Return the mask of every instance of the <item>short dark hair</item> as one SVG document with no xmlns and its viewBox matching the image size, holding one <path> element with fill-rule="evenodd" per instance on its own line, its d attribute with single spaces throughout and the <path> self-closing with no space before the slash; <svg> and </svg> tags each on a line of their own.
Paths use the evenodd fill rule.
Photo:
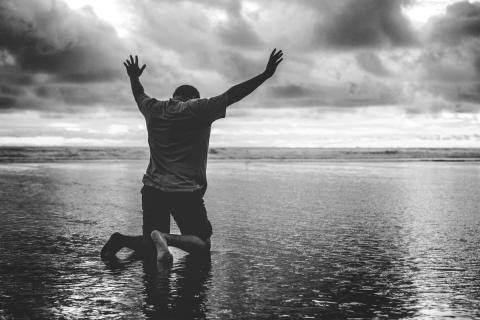
<svg viewBox="0 0 480 320">
<path fill-rule="evenodd" d="M 195 87 L 188 85 L 181 85 L 174 91 L 173 96 L 173 97 L 177 97 L 184 101 L 188 101 L 187 100 L 200 98 L 200 95 L 198 91 Z"/>
</svg>

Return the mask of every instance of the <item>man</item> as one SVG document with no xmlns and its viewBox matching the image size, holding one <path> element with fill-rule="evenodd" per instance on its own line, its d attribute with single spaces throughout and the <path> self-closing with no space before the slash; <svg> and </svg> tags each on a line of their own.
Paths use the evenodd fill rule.
<svg viewBox="0 0 480 320">
<path fill-rule="evenodd" d="M 201 99 L 198 90 L 188 85 L 182 85 L 175 90 L 172 98 L 166 101 L 159 101 L 146 95 L 139 79 L 147 65 L 139 67 L 137 55 L 123 62 L 130 80 L 133 95 L 140 111 L 144 116 L 146 121 L 150 151 L 150 162 L 143 178 L 142 199 L 143 221 L 143 236 L 130 236 L 114 233 L 100 252 L 103 260 L 112 259 L 121 248 L 126 247 L 148 255 L 155 251 L 157 262 L 172 261 L 172 256 L 167 246 L 173 246 L 193 254 L 208 254 L 210 250 L 210 240 L 212 229 L 204 204 L 203 197 L 207 187 L 206 168 L 211 125 L 216 120 L 225 117 L 226 107 L 241 100 L 252 92 L 275 73 L 277 66 L 281 63 L 283 52 L 273 49 L 264 72 L 251 79 L 232 87 L 221 95 L 207 99 Z M 170 234 L 170 213 L 180 229 L 181 235 Z"/>
</svg>

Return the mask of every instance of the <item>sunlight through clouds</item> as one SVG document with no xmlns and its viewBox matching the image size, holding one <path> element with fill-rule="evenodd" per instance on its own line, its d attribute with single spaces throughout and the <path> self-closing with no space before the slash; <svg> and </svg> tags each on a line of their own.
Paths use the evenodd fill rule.
<svg viewBox="0 0 480 320">
<path fill-rule="evenodd" d="M 91 8 L 98 17 L 113 26 L 119 37 L 123 38 L 127 36 L 130 32 L 128 27 L 129 19 L 129 14 L 122 7 L 120 2 L 115 0 L 103 0 L 99 1 L 93 0 L 63 0 L 68 4 L 71 9 L 77 10 L 81 8 Z"/>
</svg>

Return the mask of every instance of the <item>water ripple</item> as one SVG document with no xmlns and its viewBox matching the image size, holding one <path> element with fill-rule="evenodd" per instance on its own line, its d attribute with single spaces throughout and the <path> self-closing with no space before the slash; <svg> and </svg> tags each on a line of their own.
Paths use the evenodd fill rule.
<svg viewBox="0 0 480 320">
<path fill-rule="evenodd" d="M 172 250 L 176 260 L 171 268 L 158 273 L 149 263 L 132 258 L 127 251 L 121 252 L 119 261 L 105 265 L 98 258 L 101 247 L 113 230 L 136 235 L 141 229 L 139 181 L 144 163 L 132 161 L 114 164 L 90 162 L 3 166 L 0 172 L 0 211 L 3 222 L 0 226 L 0 319 L 243 319 L 335 319 L 410 318 L 415 319 L 480 318 L 480 235 L 480 206 L 476 196 L 480 186 L 480 168 L 477 164 L 395 163 L 308 163 L 215 162 L 209 165 L 210 186 L 205 200 L 214 229 L 212 256 L 210 260 L 196 260 L 178 250 Z"/>
</svg>

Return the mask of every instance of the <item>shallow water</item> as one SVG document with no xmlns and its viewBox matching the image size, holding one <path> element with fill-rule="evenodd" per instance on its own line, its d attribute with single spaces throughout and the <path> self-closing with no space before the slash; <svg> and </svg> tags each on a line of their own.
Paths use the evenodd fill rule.
<svg viewBox="0 0 480 320">
<path fill-rule="evenodd" d="M 0 164 L 0 319 L 120 319 L 286 319 L 407 318 L 424 319 L 459 318 L 480 318 L 480 205 L 478 195 L 480 188 L 480 163 L 352 163 L 237 162 L 211 161 L 208 169 L 209 189 L 206 195 L 206 204 L 214 230 L 211 261 L 197 261 L 178 250 L 174 250 L 175 262 L 171 269 L 158 273 L 143 261 L 128 259 L 128 251 L 121 252 L 121 262 L 105 265 L 99 258 L 100 248 L 113 231 L 136 234 L 141 231 L 141 177 L 146 165 L 145 161 Z"/>
</svg>

